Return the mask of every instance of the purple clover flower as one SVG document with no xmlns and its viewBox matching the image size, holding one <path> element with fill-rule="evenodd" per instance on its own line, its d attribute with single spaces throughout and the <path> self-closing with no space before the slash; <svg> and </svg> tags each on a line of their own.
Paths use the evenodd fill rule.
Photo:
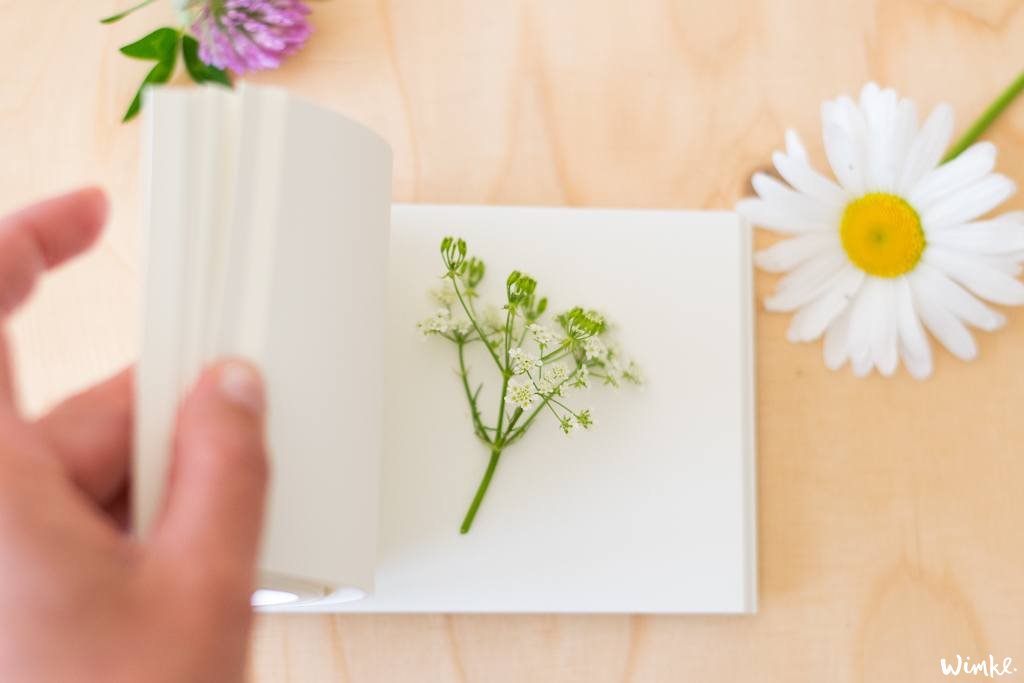
<svg viewBox="0 0 1024 683">
<path fill-rule="evenodd" d="M 192 29 L 200 43 L 199 56 L 205 63 L 240 74 L 252 71 L 278 68 L 284 58 L 294 53 L 304 45 L 312 32 L 307 20 L 309 9 L 302 0 L 206 0 L 198 11 Z"/>
</svg>

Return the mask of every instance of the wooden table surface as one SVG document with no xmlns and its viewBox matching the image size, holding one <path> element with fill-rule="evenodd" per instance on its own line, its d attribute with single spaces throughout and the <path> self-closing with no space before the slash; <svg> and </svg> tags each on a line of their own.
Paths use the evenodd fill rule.
<svg viewBox="0 0 1024 683">
<path fill-rule="evenodd" d="M 758 313 L 760 614 L 748 617 L 536 616 L 319 616 L 259 618 L 250 666 L 256 681 L 456 682 L 827 681 L 915 682 L 940 680 L 940 657 L 1015 657 L 1024 679 L 1024 452 L 1024 311 L 1011 311 L 1005 331 L 979 335 L 980 359 L 967 365 L 940 351 L 932 380 L 856 378 L 823 368 L 820 345 L 794 346 L 783 340 L 787 317 Z M 944 99 L 954 104 L 960 131 L 1024 65 L 1024 5 L 1014 0 L 880 1 L 770 0 L 734 2 L 647 0 L 337 0 L 314 4 L 315 38 L 285 69 L 252 80 L 281 84 L 366 122 L 391 141 L 395 154 L 395 200 L 412 201 L 639 207 L 727 208 L 748 191 L 749 174 L 766 163 L 788 125 L 796 128 L 821 160 L 818 103 L 874 78 L 916 99 L 923 110 Z M 115 49 L 172 14 L 156 5 L 113 28 L 95 21 L 129 0 L 0 2 L 0 211 L 81 182 L 100 182 L 113 196 L 114 217 L 99 249 L 49 279 L 13 325 L 25 403 L 33 411 L 129 362 L 135 353 L 138 293 L 138 124 L 120 125 L 119 117 L 147 66 L 120 56 Z M 1000 150 L 999 170 L 1024 182 L 1024 100 L 990 131 Z M 767 293 L 771 279 L 760 274 L 757 292 Z"/>
</svg>

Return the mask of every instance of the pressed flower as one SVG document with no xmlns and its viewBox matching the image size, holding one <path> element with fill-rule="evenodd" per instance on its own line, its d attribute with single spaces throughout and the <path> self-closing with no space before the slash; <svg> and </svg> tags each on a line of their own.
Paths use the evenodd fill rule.
<svg viewBox="0 0 1024 683">
<path fill-rule="evenodd" d="M 312 34 L 308 21 L 309 8 L 300 0 L 209 0 L 199 3 L 190 3 L 195 9 L 195 18 L 192 28 L 200 43 L 199 57 L 208 64 L 238 73 L 278 68 L 285 58 L 300 49 Z"/>
<path fill-rule="evenodd" d="M 574 375 L 570 383 L 573 388 L 586 389 L 590 388 L 591 385 L 589 377 L 589 371 L 586 365 L 581 365 Z"/>
<path fill-rule="evenodd" d="M 605 345 L 600 338 L 595 336 L 584 339 L 583 347 L 587 360 L 596 360 L 601 361 L 607 358 L 607 350 Z"/>
<path fill-rule="evenodd" d="M 570 435 L 579 429 L 580 425 L 574 415 L 567 415 L 560 418 L 560 428 L 566 435 Z"/>
<path fill-rule="evenodd" d="M 569 370 L 564 364 L 556 364 L 547 368 L 547 377 L 555 386 L 560 385 L 568 379 L 569 375 Z"/>
<path fill-rule="evenodd" d="M 533 407 L 536 399 L 536 392 L 532 382 L 516 379 L 510 381 L 508 387 L 505 400 L 509 404 L 525 411 Z"/>
<path fill-rule="evenodd" d="M 452 325 L 450 310 L 443 308 L 438 310 L 416 325 L 424 335 L 437 334 L 442 334 L 450 330 Z"/>
<path fill-rule="evenodd" d="M 537 323 L 533 323 L 528 326 L 528 329 L 535 342 L 542 347 L 551 346 L 555 341 L 555 335 L 546 327 Z"/>
<path fill-rule="evenodd" d="M 552 394 L 557 388 L 555 384 L 550 380 L 546 378 L 540 378 L 534 381 L 534 385 L 538 394 L 542 396 L 546 396 Z"/>
<path fill-rule="evenodd" d="M 438 304 L 442 306 L 449 306 L 453 304 L 457 301 L 456 295 L 454 289 L 449 281 L 445 280 L 440 287 L 429 290 L 430 297 Z"/>
<path fill-rule="evenodd" d="M 522 348 L 517 347 L 509 350 L 509 357 L 512 367 L 513 373 L 519 375 L 528 374 L 540 368 L 542 364 L 538 357 L 523 350 Z"/>
<path fill-rule="evenodd" d="M 445 288 L 432 292 L 433 298 L 444 306 L 417 326 L 426 334 L 440 335 L 457 347 L 458 375 L 468 406 L 474 435 L 491 452 L 484 473 L 460 527 L 460 533 L 469 533 L 503 453 L 519 441 L 539 418 L 553 416 L 562 431 L 568 434 L 592 424 L 589 411 L 574 412 L 565 396 L 567 387 L 590 388 L 590 366 L 596 377 L 606 378 L 611 363 L 618 369 L 619 353 L 613 343 L 610 347 L 597 338 L 608 330 L 604 317 L 596 312 L 577 307 L 555 317 L 567 336 L 558 336 L 541 323 L 549 301 L 538 293 L 536 280 L 515 270 L 506 278 L 506 304 L 501 309 L 483 304 L 474 288 L 481 284 L 486 271 L 483 261 L 471 255 L 464 240 L 446 236 L 439 247 L 445 270 Z M 497 413 L 492 422 L 486 418 L 481 393 L 485 386 L 471 377 L 467 353 L 478 344 L 478 355 L 488 355 L 501 385 Z M 616 368 L 616 377 L 626 374 Z"/>
<path fill-rule="evenodd" d="M 942 163 L 953 129 L 953 114 L 949 105 L 938 105 L 920 128 L 914 103 L 870 82 L 862 90 L 858 104 L 846 96 L 822 104 L 823 144 L 836 181 L 814 171 L 795 131 L 786 132 L 786 150 L 773 154 L 773 163 L 785 183 L 761 172 L 751 180 L 758 197 L 741 200 L 736 209 L 756 225 L 792 236 L 755 255 L 761 269 L 787 273 L 764 305 L 771 311 L 795 312 L 787 336 L 793 342 L 810 342 L 824 336 L 824 361 L 833 370 L 849 362 L 858 377 L 876 370 L 890 376 L 901 361 L 917 379 L 930 376 L 934 361 L 925 328 L 954 355 L 968 361 L 978 353 L 968 325 L 988 332 L 1004 325 L 1004 315 L 984 304 L 1024 305 L 1024 285 L 1016 279 L 1024 243 L 1024 223 L 1017 214 L 982 218 L 1014 193 L 1015 183 L 994 171 L 997 148 L 986 142 L 974 144 L 950 161 Z"/>
</svg>

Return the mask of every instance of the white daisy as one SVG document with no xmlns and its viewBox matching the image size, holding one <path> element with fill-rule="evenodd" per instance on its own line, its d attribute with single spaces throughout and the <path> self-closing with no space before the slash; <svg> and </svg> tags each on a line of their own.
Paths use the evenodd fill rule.
<svg viewBox="0 0 1024 683">
<path fill-rule="evenodd" d="M 966 325 L 993 331 L 1006 322 L 1003 315 L 985 305 L 980 299 L 1003 305 L 1024 305 L 1024 285 L 1016 279 L 1024 245 L 1024 222 L 1017 213 L 978 221 L 1015 192 L 1013 181 L 993 171 L 997 151 L 991 143 L 977 143 L 948 163 L 941 163 L 953 130 L 953 112 L 948 105 L 938 105 L 919 129 L 914 103 L 870 82 L 861 92 L 859 105 L 846 96 L 822 104 L 823 143 L 837 183 L 813 170 L 803 146 L 793 131 L 786 132 L 786 151 L 773 154 L 774 166 L 787 185 L 765 174 L 755 174 L 752 183 L 759 197 L 741 200 L 736 209 L 753 223 L 778 232 L 796 235 L 756 254 L 757 264 L 765 270 L 788 273 L 764 304 L 771 311 L 796 311 L 787 334 L 791 341 L 810 342 L 824 335 L 825 365 L 836 370 L 849 360 L 856 375 L 865 376 L 875 367 L 885 376 L 894 373 L 900 358 L 913 377 L 926 378 L 932 371 L 931 351 L 924 327 L 959 359 L 971 360 L 978 350 Z"/>
</svg>

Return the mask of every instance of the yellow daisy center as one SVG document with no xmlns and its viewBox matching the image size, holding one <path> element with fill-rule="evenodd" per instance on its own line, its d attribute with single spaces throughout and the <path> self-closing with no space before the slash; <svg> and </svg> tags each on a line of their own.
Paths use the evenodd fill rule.
<svg viewBox="0 0 1024 683">
<path fill-rule="evenodd" d="M 892 194 L 876 192 L 867 194 L 849 203 L 845 208 L 840 227 L 840 235 L 843 248 L 852 263 L 870 275 L 889 278 L 897 277 L 913 270 L 922 256 L 926 243 L 919 215 L 904 199 Z"/>
</svg>

